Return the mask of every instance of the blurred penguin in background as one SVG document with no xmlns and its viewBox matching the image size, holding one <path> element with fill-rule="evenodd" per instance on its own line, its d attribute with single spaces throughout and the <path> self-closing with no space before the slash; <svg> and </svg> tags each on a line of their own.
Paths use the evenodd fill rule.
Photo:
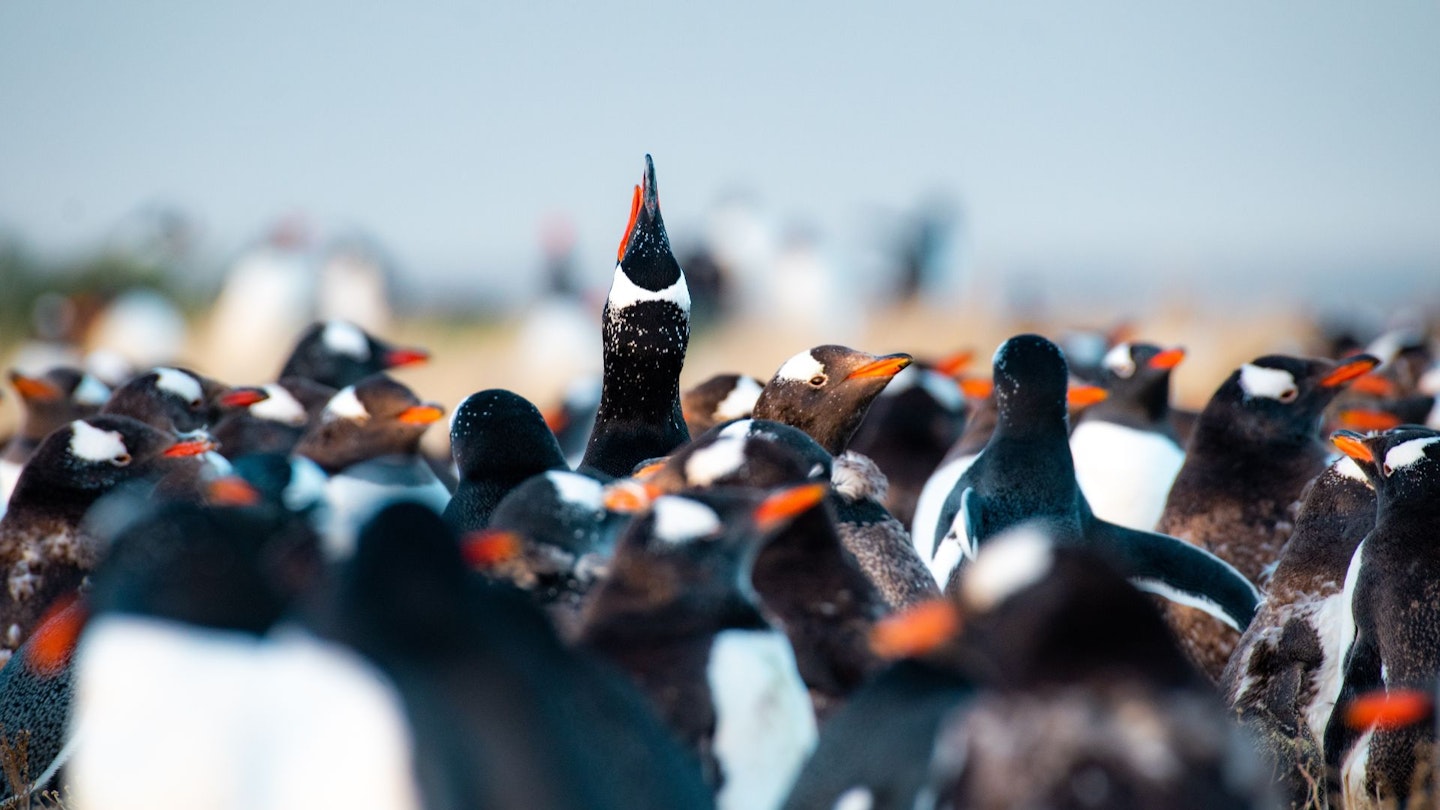
<svg viewBox="0 0 1440 810">
<path fill-rule="evenodd" d="M 310 251 L 311 233 L 302 218 L 291 216 L 278 222 L 263 242 L 245 251 L 228 270 L 210 316 L 207 335 L 209 370 L 224 379 L 264 379 L 284 357 L 293 340 L 312 320 L 315 307 L 316 274 Z"/>
<path fill-rule="evenodd" d="M 328 249 L 319 271 L 315 318 L 319 320 L 344 320 L 355 324 L 374 334 L 384 334 L 389 331 L 392 320 L 391 302 L 394 296 L 393 272 L 378 246 L 372 240 L 360 235 L 348 235 L 335 240 Z"/>
</svg>

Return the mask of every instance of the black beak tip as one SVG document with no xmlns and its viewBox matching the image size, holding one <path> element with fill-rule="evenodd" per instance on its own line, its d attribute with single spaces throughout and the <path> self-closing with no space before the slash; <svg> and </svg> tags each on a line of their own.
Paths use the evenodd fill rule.
<svg viewBox="0 0 1440 810">
<path fill-rule="evenodd" d="M 643 205 L 647 212 L 653 217 L 658 209 L 658 191 L 656 183 L 654 164 L 651 155 L 647 153 L 645 157 L 646 168 L 642 183 L 642 193 Z"/>
</svg>

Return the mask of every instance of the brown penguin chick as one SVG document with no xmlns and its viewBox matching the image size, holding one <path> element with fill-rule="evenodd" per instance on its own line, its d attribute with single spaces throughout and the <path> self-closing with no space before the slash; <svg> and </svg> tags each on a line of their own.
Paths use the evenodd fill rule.
<svg viewBox="0 0 1440 810">
<path fill-rule="evenodd" d="M 0 521 L 0 567 L 6 578 L 0 601 L 0 647 L 6 657 L 26 639 L 55 600 L 74 593 L 98 561 L 101 551 L 96 540 L 81 527 L 86 513 L 99 498 L 124 482 L 166 474 L 176 461 L 186 460 L 212 447 L 208 440 L 178 441 L 175 436 L 124 416 L 100 414 L 62 426 L 43 441 L 21 474 L 5 516 Z"/>
<path fill-rule="evenodd" d="M 1349 382 L 1369 372 L 1379 361 L 1363 354 L 1339 362 L 1270 355 L 1240 366 L 1217 390 L 1201 414 L 1187 449 L 1186 459 L 1172 487 L 1157 530 L 1211 551 L 1263 588 L 1291 533 L 1305 488 L 1325 470 L 1330 453 L 1320 439 L 1319 426 L 1324 409 Z M 1191 608 L 1166 604 L 1167 617 L 1187 654 L 1212 678 L 1218 679 L 1240 637 L 1238 632 Z"/>
<path fill-rule="evenodd" d="M 750 375 L 726 373 L 716 375 L 681 393 L 682 412 L 691 436 L 698 436 L 718 424 L 750 416 L 763 387 L 763 383 Z"/>
<path fill-rule="evenodd" d="M 754 418 L 780 422 L 803 430 L 833 456 L 844 452 L 872 403 L 894 376 L 911 363 L 912 358 L 905 354 L 878 356 L 837 345 L 822 345 L 795 355 L 785 362 L 765 386 L 752 409 Z"/>
<path fill-rule="evenodd" d="M 421 437 L 429 425 L 443 417 L 443 409 L 434 404 L 422 403 L 408 387 L 383 374 L 375 374 L 337 392 L 324 407 L 317 422 L 308 429 L 294 448 L 295 454 L 309 458 L 332 475 L 354 464 L 384 456 L 417 454 Z"/>
</svg>

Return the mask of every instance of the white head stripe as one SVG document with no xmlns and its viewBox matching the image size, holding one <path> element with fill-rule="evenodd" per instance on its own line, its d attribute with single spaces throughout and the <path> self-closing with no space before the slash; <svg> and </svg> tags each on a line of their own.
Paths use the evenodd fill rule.
<svg viewBox="0 0 1440 810">
<path fill-rule="evenodd" d="M 1392 471 L 1403 469 L 1416 463 L 1425 457 L 1425 448 L 1433 444 L 1440 443 L 1440 435 L 1409 440 L 1393 447 L 1386 453 L 1384 464 Z"/>
<path fill-rule="evenodd" d="M 369 343 L 364 333 L 359 327 L 345 321 L 333 320 L 326 323 L 321 336 L 324 346 L 333 353 L 346 355 L 358 361 L 369 361 L 371 354 Z"/>
<path fill-rule="evenodd" d="M 1336 472 L 1343 477 L 1362 482 L 1368 483 L 1368 479 L 1355 461 L 1351 458 L 1347 456 L 1341 456 L 1333 465 Z"/>
<path fill-rule="evenodd" d="M 561 471 L 549 471 L 544 474 L 555 489 L 560 500 L 568 504 L 576 504 L 588 509 L 599 510 L 603 505 L 603 488 L 599 482 L 587 476 Z"/>
<path fill-rule="evenodd" d="M 751 377 L 742 375 L 738 377 L 733 388 L 727 396 L 718 403 L 713 414 L 714 418 L 720 421 L 726 421 L 751 415 L 755 404 L 762 390 L 761 386 Z"/>
<path fill-rule="evenodd" d="M 1247 398 L 1261 397 L 1278 400 L 1298 390 L 1294 377 L 1288 371 L 1263 367 L 1250 364 L 1241 365 L 1239 383 Z"/>
<path fill-rule="evenodd" d="M 1132 357 L 1130 343 L 1118 343 L 1103 356 L 1102 365 L 1113 373 L 1122 378 L 1128 378 L 1133 375 L 1136 369 L 1134 361 Z"/>
<path fill-rule="evenodd" d="M 661 496 L 651 505 L 654 518 L 653 531 L 656 538 L 667 543 L 682 544 L 719 531 L 722 524 L 717 514 L 707 506 L 696 501 L 676 496 Z"/>
<path fill-rule="evenodd" d="M 689 483 L 693 486 L 708 486 L 718 479 L 734 473 L 743 465 L 745 440 L 738 437 L 728 437 L 722 435 L 713 443 L 694 452 L 685 462 L 685 472 Z"/>
<path fill-rule="evenodd" d="M 287 389 L 277 384 L 269 384 L 264 386 L 269 398 L 249 406 L 249 413 L 255 417 L 294 426 L 303 425 L 308 419 L 304 408 Z"/>
<path fill-rule="evenodd" d="M 617 263 L 611 288 L 607 299 L 610 310 L 614 312 L 644 301 L 668 301 L 675 304 L 684 312 L 688 314 L 690 310 L 691 300 L 683 273 L 672 285 L 658 291 L 654 291 L 643 288 L 633 282 Z"/>
<path fill-rule="evenodd" d="M 364 420 L 369 418 L 370 414 L 357 397 L 353 386 L 347 386 L 332 397 L 325 406 L 324 412 L 327 419 L 341 418 L 356 420 Z"/>
<path fill-rule="evenodd" d="M 82 377 L 72 395 L 73 400 L 79 404 L 96 406 L 103 405 L 108 399 L 111 393 L 110 388 L 98 379 L 90 374 L 86 373 Z"/>
<path fill-rule="evenodd" d="M 718 435 L 721 437 L 743 437 L 748 436 L 754 424 L 754 420 L 749 418 L 736 421 L 722 429 Z"/>
<path fill-rule="evenodd" d="M 198 401 L 203 398 L 202 388 L 198 380 L 188 373 L 172 368 L 161 367 L 153 370 L 157 377 L 156 388 L 171 393 L 188 403 Z"/>
<path fill-rule="evenodd" d="M 807 381 L 814 377 L 825 373 L 825 368 L 823 364 L 812 356 L 811 352 L 808 350 L 797 354 L 786 361 L 776 372 L 775 379 Z"/>
<path fill-rule="evenodd" d="M 991 609 L 1020 591 L 1040 581 L 1049 571 L 1053 562 L 1053 546 L 1045 535 L 1032 527 L 1021 526 L 993 539 L 984 546 L 966 573 L 962 585 L 962 593 L 969 604 L 983 611 Z"/>
<path fill-rule="evenodd" d="M 82 420 L 71 422 L 72 435 L 69 445 L 69 450 L 72 455 L 83 460 L 95 462 L 113 460 L 127 454 L 128 450 L 119 432 L 99 429 Z"/>
</svg>

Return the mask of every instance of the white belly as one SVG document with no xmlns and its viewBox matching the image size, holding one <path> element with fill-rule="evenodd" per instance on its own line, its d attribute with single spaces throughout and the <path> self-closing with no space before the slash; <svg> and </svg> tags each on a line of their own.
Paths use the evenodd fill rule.
<svg viewBox="0 0 1440 810">
<path fill-rule="evenodd" d="M 911 527 L 912 540 L 922 560 L 930 565 L 937 541 L 949 528 L 949 524 L 940 527 L 940 518 L 945 502 L 956 484 L 980 455 L 963 456 L 946 463 L 935 470 L 925 484 L 918 497 Z"/>
<path fill-rule="evenodd" d="M 1143 531 L 1153 530 L 1160 518 L 1171 486 L 1184 461 L 1184 452 L 1173 440 L 1154 432 L 1135 429 L 1093 419 L 1079 425 L 1070 438 L 1070 442 L 1077 480 L 1094 514 L 1105 521 Z"/>
</svg>

